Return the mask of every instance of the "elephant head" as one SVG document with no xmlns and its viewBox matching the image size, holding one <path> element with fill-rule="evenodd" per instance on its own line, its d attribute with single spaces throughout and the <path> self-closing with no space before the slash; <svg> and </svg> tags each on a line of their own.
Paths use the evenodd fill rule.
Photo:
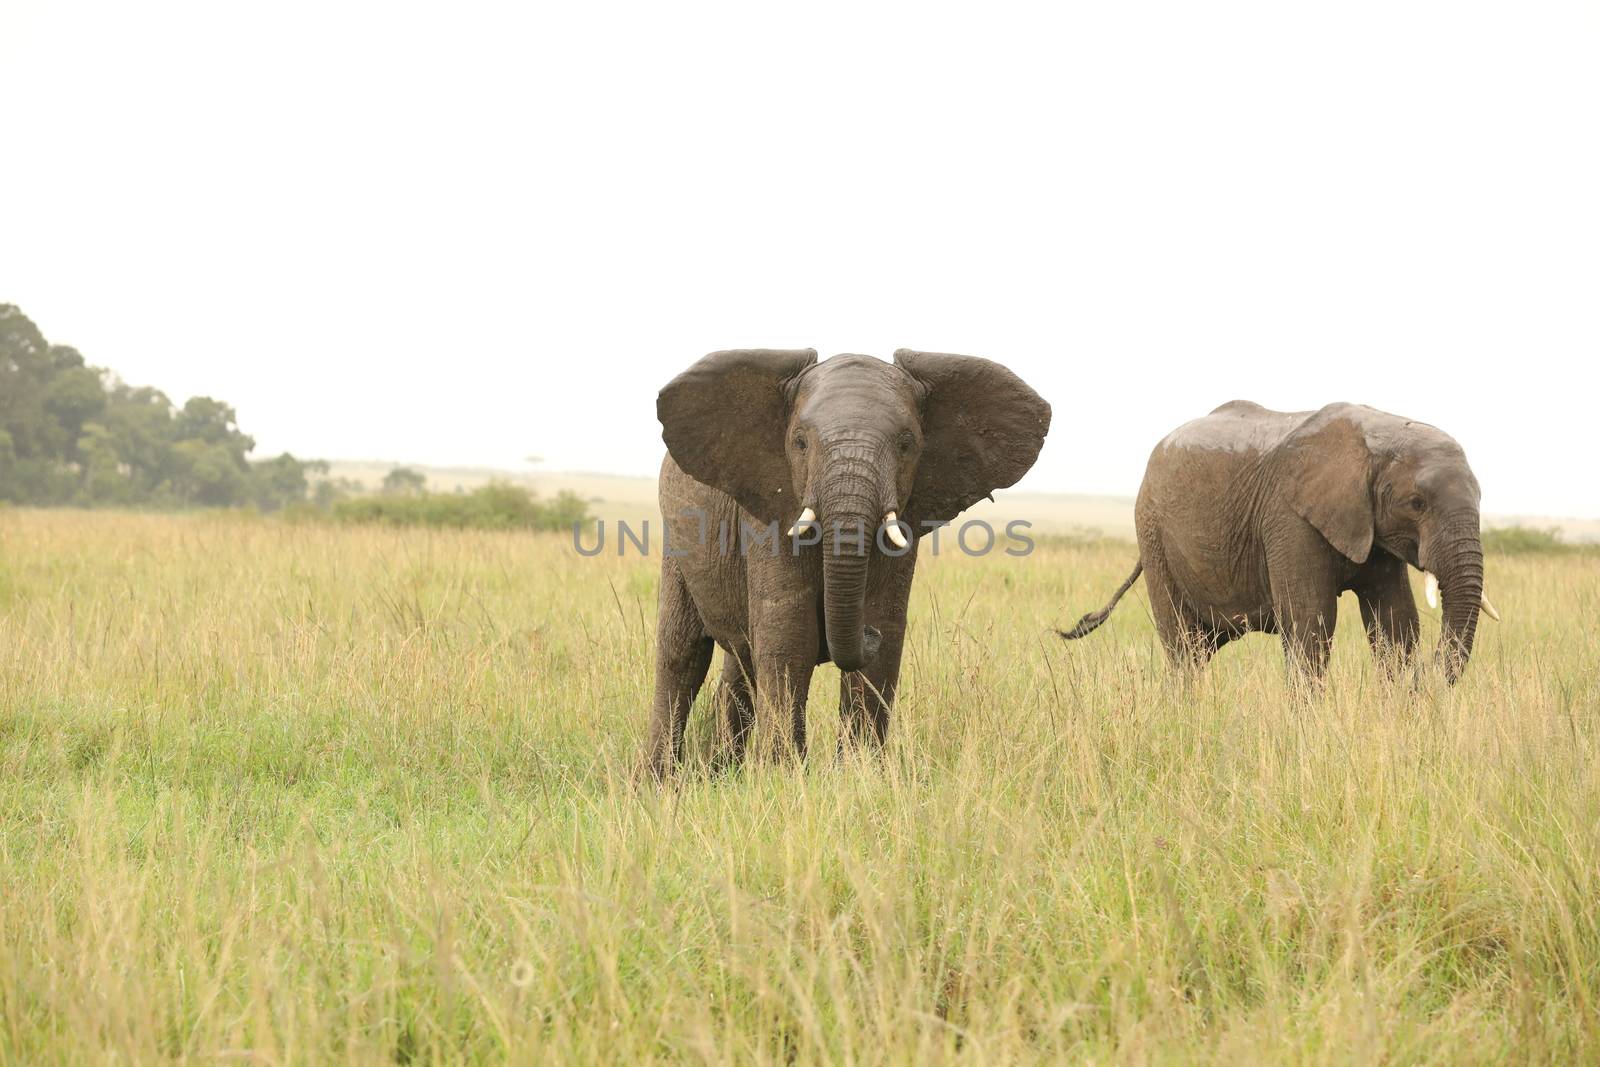
<svg viewBox="0 0 1600 1067">
<path fill-rule="evenodd" d="M 1282 488 L 1298 514 L 1313 525 L 1336 550 L 1356 563 L 1364 563 L 1375 545 L 1428 574 L 1443 594 L 1443 628 L 1439 651 L 1449 681 L 1455 681 L 1471 656 L 1479 610 L 1499 618 L 1485 596 L 1479 508 L 1480 488 L 1460 445 L 1438 428 L 1356 405 L 1335 403 L 1312 415 L 1279 446 L 1275 458 Z"/>
<path fill-rule="evenodd" d="M 821 520 L 825 635 L 830 657 L 841 670 L 859 670 L 872 661 L 876 644 L 862 620 L 867 571 L 882 523 L 891 542 L 904 538 L 897 519 L 919 535 L 929 522 L 944 522 L 994 490 L 1014 484 L 1034 463 L 1049 427 L 1051 407 L 1007 368 L 982 358 L 898 350 L 892 364 L 862 355 L 840 355 L 819 363 L 814 350 L 735 350 L 711 353 L 668 384 L 658 395 L 657 411 L 670 456 L 690 477 L 723 491 L 760 522 L 788 529 L 803 518 Z"/>
</svg>

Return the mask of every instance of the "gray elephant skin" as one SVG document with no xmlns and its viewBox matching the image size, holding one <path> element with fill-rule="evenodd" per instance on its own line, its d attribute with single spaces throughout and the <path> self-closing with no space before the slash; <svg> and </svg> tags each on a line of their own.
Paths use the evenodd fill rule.
<svg viewBox="0 0 1600 1067">
<path fill-rule="evenodd" d="M 1355 591 L 1372 650 L 1388 669 L 1410 660 L 1418 641 L 1418 614 L 1407 573 L 1408 564 L 1434 575 L 1443 598 L 1443 624 L 1438 657 L 1453 684 L 1471 656 L 1480 611 L 1495 614 L 1485 596 L 1478 483 L 1458 442 L 1433 426 L 1359 405 L 1335 402 L 1315 412 L 1277 412 L 1240 399 L 1176 429 L 1157 445 L 1149 460 L 1134 510 L 1140 561 L 1105 608 L 1085 616 L 1063 638 L 1078 639 L 1102 624 L 1142 571 L 1157 631 L 1170 660 L 1182 666 L 1203 666 L 1219 647 L 1249 631 L 1280 634 L 1290 664 L 1319 679 L 1326 670 L 1340 592 Z"/>
<path fill-rule="evenodd" d="M 819 362 L 814 349 L 715 351 L 663 387 L 656 406 L 667 451 L 658 483 L 670 554 L 663 554 L 659 593 L 656 674 L 646 765 L 659 778 L 680 760 L 687 714 L 708 671 L 714 645 L 724 649 L 720 696 L 734 760 L 742 756 L 758 714 L 770 716 L 780 744 L 805 755 L 805 702 L 814 667 L 831 660 L 841 671 L 841 744 L 851 738 L 882 744 L 896 691 L 918 536 L 1027 473 L 1041 449 L 1051 418 L 1050 406 L 1015 374 L 999 364 L 977 357 L 899 350 L 891 363 L 863 355 L 841 355 Z M 722 531 L 774 529 L 776 549 Z"/>
</svg>

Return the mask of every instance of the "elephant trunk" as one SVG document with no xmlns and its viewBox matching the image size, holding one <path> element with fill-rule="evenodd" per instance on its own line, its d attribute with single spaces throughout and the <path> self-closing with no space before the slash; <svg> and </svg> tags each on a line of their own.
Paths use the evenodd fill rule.
<svg viewBox="0 0 1600 1067">
<path fill-rule="evenodd" d="M 864 625 L 864 605 L 869 557 L 883 509 L 875 458 L 870 452 L 854 450 L 830 456 L 819 497 L 823 522 L 823 587 L 825 634 L 830 658 L 841 671 L 859 671 L 872 663 L 878 652 L 880 632 Z"/>
<path fill-rule="evenodd" d="M 1464 670 L 1472 651 L 1484 587 L 1483 556 L 1478 514 L 1474 512 L 1452 516 L 1442 525 L 1429 544 L 1428 567 L 1437 577 L 1442 601 L 1442 629 L 1438 654 L 1444 665 L 1447 680 L 1453 684 Z"/>
</svg>

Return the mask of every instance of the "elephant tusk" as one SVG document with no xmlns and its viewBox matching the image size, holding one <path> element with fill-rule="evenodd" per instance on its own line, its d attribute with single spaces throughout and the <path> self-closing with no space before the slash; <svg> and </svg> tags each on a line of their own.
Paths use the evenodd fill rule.
<svg viewBox="0 0 1600 1067">
<path fill-rule="evenodd" d="M 1425 572 L 1425 597 L 1430 608 L 1438 609 L 1440 596 L 1438 580 L 1432 572 Z M 1501 621 L 1501 617 L 1486 594 L 1480 593 L 1480 611 L 1496 622 Z"/>
<path fill-rule="evenodd" d="M 908 543 L 900 527 L 896 512 L 890 511 L 886 513 L 884 521 L 888 538 L 896 547 L 903 549 L 908 548 Z"/>
<path fill-rule="evenodd" d="M 816 518 L 814 510 L 810 507 L 805 507 L 796 522 L 789 530 L 787 536 L 794 537 L 800 529 L 814 522 Z"/>
</svg>

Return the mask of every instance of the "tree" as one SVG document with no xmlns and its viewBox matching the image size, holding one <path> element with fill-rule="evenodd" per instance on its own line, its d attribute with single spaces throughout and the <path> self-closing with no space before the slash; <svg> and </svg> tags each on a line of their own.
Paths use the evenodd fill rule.
<svg viewBox="0 0 1600 1067">
<path fill-rule="evenodd" d="M 10 487 L 13 483 L 16 458 L 12 437 L 8 431 L 0 428 L 0 501 L 10 500 Z"/>
<path fill-rule="evenodd" d="M 171 481 L 171 448 L 175 439 L 173 407 L 169 399 L 159 390 L 147 387 L 131 387 L 113 379 L 108 394 L 109 402 L 103 420 L 115 443 L 118 453 L 130 469 L 129 476 L 136 500 L 154 503 L 174 502 Z"/>
<path fill-rule="evenodd" d="M 132 489 L 127 466 L 120 461 L 111 433 L 99 423 L 87 423 L 77 443 L 77 452 L 81 458 L 82 480 L 78 502 L 85 504 L 123 504 L 131 501 Z"/>
<path fill-rule="evenodd" d="M 177 442 L 172 452 L 180 470 L 175 480 L 178 498 L 183 503 L 211 506 L 225 506 L 243 502 L 249 482 L 248 470 L 241 457 L 225 444 L 209 444 L 196 437 Z"/>
<path fill-rule="evenodd" d="M 0 305 L 0 425 L 10 436 L 18 463 L 13 473 L 18 482 L 10 490 L 26 492 L 31 462 L 54 454 L 62 445 L 59 425 L 45 407 L 45 393 L 52 377 L 49 346 L 35 325 L 13 305 Z"/>
<path fill-rule="evenodd" d="M 73 455 L 78 437 L 85 424 L 99 417 L 106 409 L 106 396 L 100 373 L 84 365 L 82 357 L 75 350 L 53 347 L 50 351 L 56 368 L 43 394 L 43 407 L 54 420 L 62 443 L 71 443 L 66 454 Z"/>
<path fill-rule="evenodd" d="M 255 441 L 238 427 L 236 409 L 221 400 L 205 396 L 191 398 L 178 410 L 160 389 L 129 386 L 104 369 L 90 365 L 76 348 L 50 344 L 35 324 L 14 305 L 0 304 L 0 499 L 32 504 L 239 505 L 274 507 L 305 498 L 312 467 L 287 454 L 253 467 L 247 460 Z"/>
<path fill-rule="evenodd" d="M 303 463 L 286 452 L 275 458 L 252 464 L 252 476 L 254 483 L 254 499 L 257 506 L 263 510 L 276 510 L 290 504 L 303 502 L 306 498 L 309 487 L 307 475 L 310 464 Z M 322 469 L 326 470 L 326 464 L 321 464 Z"/>
<path fill-rule="evenodd" d="M 363 487 L 352 479 L 341 478 L 323 478 L 316 482 L 312 490 L 312 503 L 320 509 L 328 510 L 340 502 L 359 494 Z M 322 473 L 326 473 L 326 464 Z"/>
<path fill-rule="evenodd" d="M 405 467 L 395 467 L 385 475 L 382 485 L 382 492 L 386 495 L 414 496 L 423 494 L 426 489 L 426 479 L 424 475 L 413 469 Z"/>
</svg>

